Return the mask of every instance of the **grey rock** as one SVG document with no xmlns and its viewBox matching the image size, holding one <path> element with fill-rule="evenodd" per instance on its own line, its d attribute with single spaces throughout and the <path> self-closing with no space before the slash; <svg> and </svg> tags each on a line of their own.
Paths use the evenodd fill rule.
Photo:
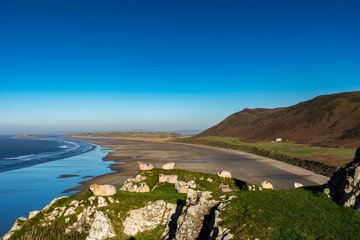
<svg viewBox="0 0 360 240">
<path fill-rule="evenodd" d="M 42 211 L 45 211 L 49 209 L 53 204 L 59 200 L 65 198 L 69 198 L 66 196 L 61 196 L 63 197 L 56 198 L 52 200 L 49 204 L 42 209 Z"/>
<path fill-rule="evenodd" d="M 188 189 L 187 198 L 183 207 L 182 206 L 181 215 L 177 219 L 176 224 L 172 226 L 168 223 L 163 236 L 167 239 L 185 240 L 198 238 L 203 239 L 201 235 L 208 227 L 203 225 L 208 223 L 207 219 L 205 219 L 207 215 L 211 216 L 210 212 L 219 203 L 215 200 L 210 200 L 211 196 L 211 192 L 206 192 L 196 191 L 192 189 Z M 176 226 L 176 229 L 173 227 Z"/>
<path fill-rule="evenodd" d="M 91 225 L 88 237 L 87 236 L 86 240 L 101 240 L 103 239 L 115 237 L 115 232 L 108 217 L 101 211 L 96 211 L 94 216 L 94 220 Z"/>
<path fill-rule="evenodd" d="M 124 233 L 130 236 L 133 236 L 140 232 L 153 229 L 160 224 L 164 224 L 170 220 L 170 216 L 175 213 L 176 208 L 176 204 L 167 203 L 163 200 L 159 200 L 151 203 L 144 207 L 139 209 L 131 210 L 128 216 L 123 223 L 124 229 Z"/>
<path fill-rule="evenodd" d="M 104 197 L 100 196 L 99 198 L 98 196 L 98 203 L 97 207 L 99 208 L 100 207 L 104 207 L 108 205 L 107 202 Z"/>
<path fill-rule="evenodd" d="M 21 226 L 23 222 L 27 220 L 25 217 L 21 217 L 17 219 L 8 233 L 7 233 L 3 236 L 2 240 L 8 240 L 12 235 L 14 233 L 20 229 L 21 229 Z"/>
<path fill-rule="evenodd" d="M 331 177 L 327 184 L 325 185 L 323 190 L 327 195 L 331 197 L 341 206 L 346 206 L 351 207 L 356 210 L 360 212 L 360 198 L 359 196 L 360 192 L 360 188 L 359 184 L 360 180 L 360 148 L 358 148 L 355 154 L 354 160 L 346 165 L 346 166 L 342 168 L 338 168 Z"/>
<path fill-rule="evenodd" d="M 34 210 L 36 211 L 33 211 L 29 212 L 29 216 L 28 219 L 31 219 L 37 215 L 40 211 Z"/>
</svg>

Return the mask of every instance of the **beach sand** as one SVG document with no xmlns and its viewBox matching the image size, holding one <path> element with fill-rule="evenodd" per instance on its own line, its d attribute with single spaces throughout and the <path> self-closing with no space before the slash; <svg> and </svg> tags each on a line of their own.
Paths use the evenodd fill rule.
<svg viewBox="0 0 360 240">
<path fill-rule="evenodd" d="M 305 185 L 320 185 L 326 183 L 329 178 L 289 164 L 251 154 L 233 150 L 179 143 L 160 142 L 123 139 L 96 139 L 88 142 L 94 143 L 113 150 L 103 160 L 115 162 L 110 167 L 115 172 L 95 177 L 87 181 L 80 182 L 80 186 L 64 191 L 65 192 L 78 190 L 82 193 L 88 191 L 90 185 L 94 183 L 101 184 L 113 184 L 118 190 L 122 186 L 125 180 L 134 176 L 139 170 L 137 161 L 141 161 L 152 164 L 157 168 L 161 168 L 162 164 L 172 161 L 176 163 L 176 168 L 192 171 L 216 174 L 218 170 L 227 170 L 231 172 L 233 177 L 241 180 L 260 185 L 262 181 L 267 180 L 271 182 L 276 189 L 282 189 L 293 188 L 296 181 Z"/>
</svg>

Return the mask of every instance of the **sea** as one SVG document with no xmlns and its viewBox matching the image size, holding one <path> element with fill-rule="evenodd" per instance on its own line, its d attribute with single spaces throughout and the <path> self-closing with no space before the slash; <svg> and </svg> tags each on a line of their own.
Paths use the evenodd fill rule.
<svg viewBox="0 0 360 240">
<path fill-rule="evenodd" d="M 102 160 L 111 150 L 104 148 L 100 146 L 79 140 L 55 138 L 38 138 L 27 139 L 11 138 L 12 135 L 0 135 L 0 238 L 9 231 L 16 219 L 21 216 L 28 217 L 29 212 L 35 210 L 40 210 L 50 203 L 52 199 L 62 196 L 68 196 L 76 193 L 75 191 L 63 193 L 64 190 L 78 186 L 80 182 L 88 180 L 94 177 L 113 172 L 109 167 L 113 162 Z"/>
</svg>

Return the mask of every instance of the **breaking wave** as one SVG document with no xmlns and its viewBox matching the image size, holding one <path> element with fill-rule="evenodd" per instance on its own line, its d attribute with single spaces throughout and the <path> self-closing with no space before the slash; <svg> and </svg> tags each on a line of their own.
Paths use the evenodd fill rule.
<svg viewBox="0 0 360 240">
<path fill-rule="evenodd" d="M 43 140 L 50 141 L 55 141 L 59 143 L 58 151 L 54 151 L 38 153 L 36 154 L 22 155 L 14 157 L 11 157 L 0 159 L 0 172 L 17 169 L 20 168 L 27 167 L 45 162 L 52 161 L 84 153 L 91 150 L 95 149 L 96 145 L 84 142 L 79 142 L 66 140 L 52 139 L 37 139 L 33 141 L 39 141 Z"/>
</svg>

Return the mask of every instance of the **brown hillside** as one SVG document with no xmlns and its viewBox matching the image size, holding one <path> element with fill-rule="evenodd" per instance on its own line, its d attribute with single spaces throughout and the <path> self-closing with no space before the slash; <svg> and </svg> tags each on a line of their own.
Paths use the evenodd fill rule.
<svg viewBox="0 0 360 240">
<path fill-rule="evenodd" d="M 272 140 L 278 137 L 305 142 L 326 145 L 337 145 L 357 147 L 360 142 L 360 91 L 355 92 L 351 92 L 319 96 L 311 100 L 299 103 L 290 107 L 271 109 L 264 109 L 260 108 L 254 109 L 245 109 L 230 116 L 215 126 L 199 134 L 198 136 L 225 136 L 238 137 L 247 140 Z"/>
</svg>

